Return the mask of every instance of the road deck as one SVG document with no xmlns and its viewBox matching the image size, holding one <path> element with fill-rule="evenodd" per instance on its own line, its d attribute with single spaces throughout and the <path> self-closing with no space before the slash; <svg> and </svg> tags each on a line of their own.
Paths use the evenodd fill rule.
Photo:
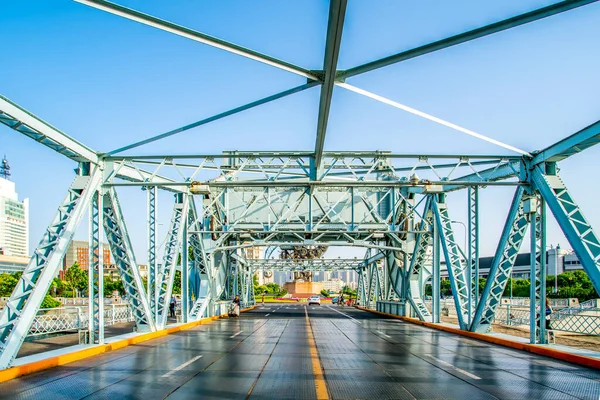
<svg viewBox="0 0 600 400">
<path fill-rule="evenodd" d="M 310 306 L 280 303 L 260 306 L 236 319 L 225 319 L 101 355 L 30 375 L 0 384 L 0 398 L 21 399 L 185 399 L 189 398 L 216 399 L 313 399 L 324 393 L 333 399 L 597 399 L 600 395 L 600 371 L 586 368 L 392 319 L 386 319 L 364 311 L 333 306 Z M 324 387 L 320 387 L 319 373 L 324 377 Z"/>
</svg>

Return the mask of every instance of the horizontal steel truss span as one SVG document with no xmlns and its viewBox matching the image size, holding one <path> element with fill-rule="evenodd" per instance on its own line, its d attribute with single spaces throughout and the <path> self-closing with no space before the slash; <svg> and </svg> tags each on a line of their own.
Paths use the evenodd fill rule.
<svg viewBox="0 0 600 400">
<path fill-rule="evenodd" d="M 248 259 L 246 262 L 248 267 L 254 270 L 263 270 L 261 269 L 280 271 L 326 271 L 349 270 L 357 270 L 365 265 L 364 260 L 346 259 L 316 259 L 310 260 L 268 259 L 258 260 Z"/>
<path fill-rule="evenodd" d="M 252 273 L 258 269 L 299 270 L 355 270 L 359 273 L 358 301 L 374 309 L 377 301 L 398 300 L 398 308 L 425 321 L 440 322 L 439 266 L 442 253 L 450 269 L 449 277 L 462 329 L 488 331 L 528 227 L 532 244 L 531 271 L 536 283 L 531 291 L 532 343 L 544 343 L 544 328 L 536 329 L 542 310 L 544 287 L 545 207 L 550 209 L 596 288 L 600 292 L 600 240 L 558 174 L 556 163 L 600 143 L 600 121 L 544 149 L 516 156 L 485 154 L 400 154 L 384 151 L 327 152 L 324 147 L 333 90 L 350 77 L 561 13 L 594 2 L 590 0 L 567 0 L 343 71 L 337 69 L 347 1 L 331 0 L 322 71 L 312 71 L 175 24 L 102 0 L 77 0 L 82 3 L 174 34 L 305 77 L 306 83 L 106 153 L 93 150 L 8 99 L 0 95 L 0 124 L 78 163 L 77 175 L 0 316 L 0 369 L 10 366 L 32 324 L 82 218 L 89 209 L 90 233 L 89 329 L 91 342 L 103 343 L 104 314 L 100 298 L 103 292 L 101 238 L 103 231 L 125 287 L 129 308 L 138 330 L 154 330 L 165 326 L 176 271 L 182 271 L 182 321 L 211 316 L 220 308 L 219 301 L 238 295 L 244 305 L 253 304 Z M 321 89 L 314 151 L 226 152 L 219 154 L 127 155 L 120 153 L 317 86 Z M 490 271 L 490 277 L 480 297 L 477 288 L 479 217 L 479 191 L 491 186 L 513 186 L 516 192 Z M 150 281 L 145 289 L 117 194 L 119 186 L 137 186 L 146 190 Z M 353 246 L 367 249 L 364 260 L 252 260 L 245 257 L 246 248 L 266 245 L 271 249 L 295 246 Z M 459 248 L 445 198 L 447 193 L 465 188 L 469 192 L 467 248 Z M 157 189 L 173 192 L 175 199 L 168 207 L 173 214 L 161 265 L 157 251 Z M 433 283 L 433 312 L 429 312 L 423 300 L 427 281 Z"/>
<path fill-rule="evenodd" d="M 324 152 L 320 169 L 316 168 L 314 154 L 298 152 L 227 152 L 219 155 L 144 156 L 134 157 L 104 157 L 105 165 L 114 171 L 103 184 L 109 186 L 128 186 L 143 185 L 147 179 L 160 186 L 167 187 L 186 185 L 201 191 L 215 187 L 267 187 L 346 186 L 367 186 L 375 183 L 379 186 L 400 187 L 414 187 L 414 191 L 423 191 L 435 185 L 453 187 L 457 185 L 518 185 L 518 179 L 506 182 L 496 182 L 520 176 L 520 162 L 518 157 L 487 155 L 404 155 L 385 152 Z M 140 171 L 135 182 L 122 182 L 121 169 L 128 171 Z M 147 174 L 154 176 L 167 177 L 171 181 L 161 183 L 148 178 Z"/>
</svg>

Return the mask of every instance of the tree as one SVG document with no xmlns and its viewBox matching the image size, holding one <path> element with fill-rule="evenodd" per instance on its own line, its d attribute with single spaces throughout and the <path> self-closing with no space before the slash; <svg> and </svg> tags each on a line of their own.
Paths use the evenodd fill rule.
<svg viewBox="0 0 600 400">
<path fill-rule="evenodd" d="M 324 297 L 329 297 L 329 292 L 327 290 L 323 289 L 324 290 L 321 290 L 320 294 Z"/>
<path fill-rule="evenodd" d="M 12 274 L 4 273 L 0 275 L 0 297 L 7 297 L 11 295 L 14 289 L 18 282 L 18 279 Z"/>
<path fill-rule="evenodd" d="M 68 286 L 72 291 L 74 298 L 77 291 L 78 290 L 84 291 L 87 287 L 88 282 L 87 272 L 82 270 L 76 262 L 75 264 L 68 268 L 64 275 L 64 279 Z"/>
</svg>

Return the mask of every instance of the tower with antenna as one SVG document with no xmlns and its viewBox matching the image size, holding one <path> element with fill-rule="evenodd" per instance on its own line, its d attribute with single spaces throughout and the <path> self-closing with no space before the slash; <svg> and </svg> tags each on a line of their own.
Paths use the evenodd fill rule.
<svg viewBox="0 0 600 400">
<path fill-rule="evenodd" d="M 10 169 L 6 155 L 4 155 L 4 156 L 1 163 L 0 164 L 0 177 L 9 180 L 10 176 L 11 176 Z"/>
</svg>

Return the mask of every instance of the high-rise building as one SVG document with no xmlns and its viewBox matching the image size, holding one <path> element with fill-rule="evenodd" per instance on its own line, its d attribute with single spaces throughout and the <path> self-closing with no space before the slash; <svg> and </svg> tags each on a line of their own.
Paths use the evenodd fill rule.
<svg viewBox="0 0 600 400">
<path fill-rule="evenodd" d="M 19 257 L 29 257 L 29 199 L 19 201 L 14 182 L 12 182 L 7 179 L 0 177 L 0 254 Z"/>
<path fill-rule="evenodd" d="M 86 241 L 81 241 L 73 240 L 70 245 L 63 259 L 63 269 L 66 269 L 75 263 L 79 264 L 80 268 L 84 270 L 89 270 L 89 243 Z M 103 243 L 103 264 L 104 268 L 110 268 L 111 261 L 109 245 L 107 243 Z"/>
</svg>

